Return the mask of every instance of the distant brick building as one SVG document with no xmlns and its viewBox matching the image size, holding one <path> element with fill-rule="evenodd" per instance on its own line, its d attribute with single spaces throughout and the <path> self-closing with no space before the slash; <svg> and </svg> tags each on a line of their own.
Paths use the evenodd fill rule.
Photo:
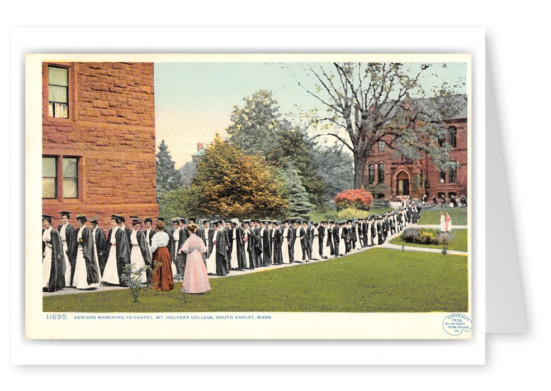
<svg viewBox="0 0 551 391">
<path fill-rule="evenodd" d="M 454 109 L 454 114 L 449 116 L 445 122 L 448 133 L 446 141 L 453 147 L 450 153 L 450 160 L 460 163 L 460 169 L 444 172 L 438 171 L 430 159 L 425 156 L 418 160 L 410 160 L 396 156 L 396 152 L 384 142 L 379 142 L 374 148 L 370 157 L 368 158 L 364 177 L 365 182 L 364 187 L 373 193 L 374 198 L 394 198 L 407 195 L 420 199 L 425 193 L 431 201 L 433 196 L 439 197 L 443 195 L 447 200 L 451 196 L 460 197 L 467 194 L 468 153 L 467 104 L 467 95 L 457 95 L 450 98 L 450 104 Z M 420 110 L 429 114 L 435 110 L 435 103 L 433 99 L 423 99 L 411 100 L 408 95 L 402 104 L 402 109 L 409 110 Z M 390 138 L 386 141 L 390 142 Z"/>
<path fill-rule="evenodd" d="M 131 214 L 143 217 L 158 217 L 158 206 L 156 202 L 156 166 L 155 143 L 154 80 L 152 63 L 106 63 L 43 63 L 43 130 L 42 134 L 43 154 L 42 162 L 43 190 L 43 213 L 54 216 L 54 226 L 60 222 L 58 211 L 67 210 L 75 214 L 85 214 L 88 218 L 98 216 L 104 228 L 108 226 L 111 214 L 122 214 L 128 219 Z"/>
</svg>

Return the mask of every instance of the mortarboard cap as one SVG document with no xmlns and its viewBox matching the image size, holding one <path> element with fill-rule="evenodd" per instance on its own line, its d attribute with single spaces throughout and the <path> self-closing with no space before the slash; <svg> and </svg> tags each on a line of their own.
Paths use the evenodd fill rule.
<svg viewBox="0 0 551 391">
<path fill-rule="evenodd" d="M 51 225 L 52 217 L 53 216 L 48 215 L 42 215 L 42 221 L 47 220 Z"/>
<path fill-rule="evenodd" d="M 79 221 L 81 221 L 86 222 L 87 220 L 86 216 L 84 215 L 79 215 L 75 218 Z"/>
<path fill-rule="evenodd" d="M 62 217 L 65 216 L 68 218 L 70 218 L 70 214 L 73 212 L 64 211 L 60 211 L 59 213 Z"/>
</svg>

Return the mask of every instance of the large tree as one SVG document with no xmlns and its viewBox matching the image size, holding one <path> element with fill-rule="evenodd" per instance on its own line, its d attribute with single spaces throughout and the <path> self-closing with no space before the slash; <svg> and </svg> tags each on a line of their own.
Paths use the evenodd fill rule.
<svg viewBox="0 0 551 391">
<path fill-rule="evenodd" d="M 182 184 L 180 173 L 175 168 L 175 164 L 168 150 L 168 146 L 166 145 L 164 139 L 159 146 L 159 151 L 156 156 L 156 166 L 157 188 L 157 195 L 160 196 L 170 191 L 178 189 Z"/>
<path fill-rule="evenodd" d="M 287 186 L 287 195 L 289 202 L 289 207 L 286 213 L 286 218 L 297 219 L 308 219 L 312 208 L 312 206 L 309 201 L 309 196 L 304 187 L 300 176 L 297 170 L 293 166 L 292 164 L 287 164 L 281 171 L 281 175 Z"/>
<path fill-rule="evenodd" d="M 270 90 L 259 90 L 249 97 L 244 98 L 245 103 L 242 107 L 234 106 L 231 118 L 232 123 L 227 129 L 231 142 L 247 154 L 262 156 L 272 165 L 280 169 L 290 164 L 296 169 L 307 192 L 311 203 L 319 206 L 323 204 L 325 185 L 316 168 L 305 131 L 295 128 L 280 115 L 278 103 L 273 97 Z"/>
<path fill-rule="evenodd" d="M 309 88 L 299 81 L 299 84 L 325 108 L 323 115 L 315 109 L 311 116 L 311 123 L 323 131 L 318 135 L 327 135 L 336 139 L 352 152 L 354 163 L 354 188 L 363 187 L 367 160 L 373 151 L 378 142 L 383 142 L 402 156 L 408 159 L 420 159 L 424 153 L 434 161 L 438 169 L 443 171 L 451 168 L 455 163 L 449 161 L 449 144 L 441 142 L 447 133 L 445 122 L 456 108 L 447 96 L 447 91 L 434 91 L 442 96 L 426 104 L 418 105 L 409 98 L 409 94 L 424 97 L 429 94 L 420 83 L 420 77 L 432 66 L 428 64 L 379 63 L 333 63 L 331 68 L 322 65 L 309 67 L 309 72 L 314 78 L 316 84 L 315 88 Z"/>
<path fill-rule="evenodd" d="M 194 178 L 190 190 L 191 194 L 198 195 L 196 209 L 201 211 L 203 216 L 210 216 L 219 215 L 223 217 L 232 217 L 265 218 L 279 216 L 289 206 L 284 195 L 285 184 L 278 180 L 275 168 L 265 162 L 261 156 L 251 156 L 244 153 L 239 149 L 223 140 L 217 135 L 214 140 L 213 144 L 208 147 L 197 167 L 197 174 Z"/>
</svg>

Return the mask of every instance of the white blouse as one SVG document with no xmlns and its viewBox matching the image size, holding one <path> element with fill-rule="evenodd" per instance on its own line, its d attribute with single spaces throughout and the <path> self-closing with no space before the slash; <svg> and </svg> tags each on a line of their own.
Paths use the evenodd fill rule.
<svg viewBox="0 0 551 391">
<path fill-rule="evenodd" d="M 156 250 L 157 248 L 166 247 L 168 246 L 169 240 L 169 235 L 165 232 L 160 231 L 152 237 L 152 244 L 150 249 L 150 253 L 153 254 Z"/>
</svg>

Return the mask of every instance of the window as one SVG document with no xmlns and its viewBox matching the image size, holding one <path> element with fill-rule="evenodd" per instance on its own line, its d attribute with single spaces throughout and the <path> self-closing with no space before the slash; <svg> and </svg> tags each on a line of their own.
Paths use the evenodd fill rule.
<svg viewBox="0 0 551 391">
<path fill-rule="evenodd" d="M 68 69 L 59 67 L 49 66 L 48 69 L 48 90 L 49 112 L 49 116 L 55 118 L 69 118 L 68 101 Z"/>
<path fill-rule="evenodd" d="M 456 183 L 457 179 L 457 170 L 454 166 L 454 168 L 451 168 L 449 172 L 449 183 Z"/>
<path fill-rule="evenodd" d="M 385 142 L 383 141 L 379 141 L 378 143 L 378 147 L 379 153 L 380 153 L 384 152 L 385 148 Z"/>
<path fill-rule="evenodd" d="M 375 181 L 375 168 L 373 164 L 370 164 L 368 167 L 368 180 L 369 184 L 373 184 Z"/>
<path fill-rule="evenodd" d="M 72 157 L 70 158 L 63 158 L 63 198 L 78 198 L 78 162 L 77 158 Z"/>
<path fill-rule="evenodd" d="M 384 168 L 384 164 L 380 163 L 378 166 L 378 182 L 379 184 L 384 183 L 384 174 L 385 176 Z"/>
<path fill-rule="evenodd" d="M 57 166 L 55 157 L 42 157 L 42 198 L 57 198 Z"/>
<path fill-rule="evenodd" d="M 454 149 L 457 145 L 457 131 L 456 127 L 450 127 L 448 130 L 450 134 L 450 144 Z"/>
<path fill-rule="evenodd" d="M 445 183 L 446 175 L 446 173 L 441 171 L 439 174 L 439 179 L 440 183 Z"/>
</svg>

